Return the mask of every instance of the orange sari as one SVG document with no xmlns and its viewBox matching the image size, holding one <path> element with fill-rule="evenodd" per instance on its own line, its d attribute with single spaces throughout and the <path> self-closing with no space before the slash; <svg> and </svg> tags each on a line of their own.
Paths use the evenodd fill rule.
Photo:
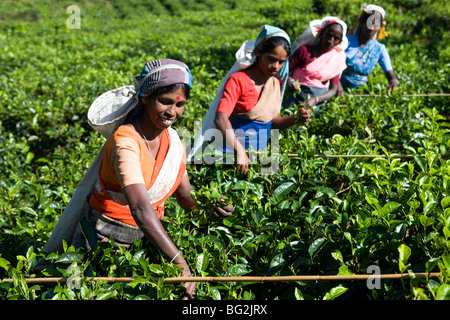
<svg viewBox="0 0 450 320">
<path fill-rule="evenodd" d="M 164 203 L 177 189 L 186 170 L 185 149 L 175 131 L 170 128 L 164 131 L 161 138 L 160 147 L 157 154 L 156 159 L 152 157 L 145 142 L 135 130 L 127 126 L 121 126 L 105 144 L 104 155 L 100 168 L 96 185 L 89 201 L 90 206 L 95 210 L 104 215 L 130 225 L 137 226 L 126 201 L 125 197 L 122 193 L 122 184 L 119 180 L 116 167 L 112 164 L 111 157 L 114 157 L 114 151 L 115 141 L 123 137 L 132 138 L 138 146 L 136 152 L 139 156 L 140 167 L 142 174 L 149 196 L 149 200 L 159 219 L 164 216 Z"/>
</svg>

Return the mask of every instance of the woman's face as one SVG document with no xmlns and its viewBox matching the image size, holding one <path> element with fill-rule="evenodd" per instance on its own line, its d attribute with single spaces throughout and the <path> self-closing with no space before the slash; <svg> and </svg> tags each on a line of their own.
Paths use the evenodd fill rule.
<svg viewBox="0 0 450 320">
<path fill-rule="evenodd" d="M 365 21 L 366 22 L 361 23 L 361 27 L 360 32 L 361 36 L 366 39 L 370 39 L 374 37 L 380 30 L 380 25 L 374 24 L 369 20 Z"/>
<path fill-rule="evenodd" d="M 276 47 L 270 51 L 259 55 L 258 60 L 258 66 L 262 73 L 267 76 L 275 76 L 282 68 L 286 62 L 288 58 L 288 53 L 281 44 L 280 46 Z"/>
<path fill-rule="evenodd" d="M 339 45 L 342 41 L 343 32 L 342 27 L 338 24 L 334 23 L 329 26 L 324 30 L 321 32 L 320 37 L 320 42 L 319 44 L 322 52 L 327 52 L 334 48 L 335 46 Z"/>
<path fill-rule="evenodd" d="M 160 95 L 155 98 L 148 99 L 145 104 L 145 111 L 144 116 L 146 120 L 149 124 L 156 128 L 164 130 L 172 125 L 182 114 L 187 100 L 184 91 L 181 86 L 180 88 L 170 92 L 166 93 Z"/>
</svg>

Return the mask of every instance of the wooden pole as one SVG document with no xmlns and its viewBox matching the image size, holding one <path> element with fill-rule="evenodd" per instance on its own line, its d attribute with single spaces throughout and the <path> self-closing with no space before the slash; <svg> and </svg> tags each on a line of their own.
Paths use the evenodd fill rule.
<svg viewBox="0 0 450 320">
<path fill-rule="evenodd" d="M 446 93 L 432 93 L 428 94 L 404 94 L 401 96 L 408 97 L 443 97 L 450 96 L 450 94 Z M 354 94 L 350 96 L 361 97 L 376 97 L 385 96 L 387 95 L 377 94 Z"/>
<path fill-rule="evenodd" d="M 382 274 L 378 275 L 372 274 L 350 275 L 314 275 L 292 276 L 246 276 L 204 277 L 172 277 L 164 278 L 164 282 L 169 284 L 189 282 L 260 282 L 265 283 L 269 282 L 302 281 L 334 281 L 357 280 L 380 279 L 407 279 L 415 277 L 420 278 L 426 278 L 437 277 L 441 274 L 438 272 L 432 273 L 395 274 Z M 57 277 L 50 277 L 46 278 L 24 278 L 25 282 L 29 284 L 60 283 L 66 283 L 69 278 Z M 133 277 L 87 277 L 87 281 L 100 281 L 112 283 L 121 282 L 128 283 L 138 279 Z M 14 282 L 14 279 L 2 279 L 0 282 L 10 283 Z M 153 279 L 156 281 L 159 279 Z"/>
</svg>

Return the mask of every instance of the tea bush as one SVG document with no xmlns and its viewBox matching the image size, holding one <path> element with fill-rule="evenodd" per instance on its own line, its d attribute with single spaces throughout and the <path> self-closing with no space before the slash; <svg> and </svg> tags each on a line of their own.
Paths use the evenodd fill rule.
<svg viewBox="0 0 450 320">
<path fill-rule="evenodd" d="M 278 171 L 270 176 L 262 174 L 260 164 L 252 164 L 250 174 L 243 176 L 227 165 L 188 165 L 188 172 L 197 197 L 204 206 L 198 212 L 186 213 L 171 198 L 168 202 L 163 223 L 197 276 L 284 275 L 330 275 L 365 274 L 374 264 L 384 273 L 442 272 L 438 278 L 413 278 L 409 280 L 383 280 L 380 289 L 369 289 L 362 281 L 262 283 L 197 283 L 197 299 L 364 299 L 449 299 L 450 175 L 449 151 L 450 146 L 448 97 L 407 97 L 403 94 L 432 93 L 449 93 L 448 7 L 444 1 L 385 1 L 389 37 L 385 39 L 400 85 L 396 92 L 387 95 L 386 81 L 380 69 L 376 68 L 367 86 L 331 101 L 315 113 L 309 126 L 298 126 L 280 133 L 280 153 Z M 164 284 L 161 278 L 179 276 L 180 272 L 145 240 L 138 241 L 128 250 L 114 251 L 112 242 L 99 244 L 90 255 L 68 246 L 60 256 L 41 251 L 63 210 L 103 142 L 102 138 L 87 126 L 86 113 L 94 99 L 107 90 L 132 83 L 133 77 L 147 60 L 169 57 L 181 60 L 190 66 L 194 79 L 193 97 L 175 128 L 194 133 L 196 121 L 201 121 L 223 77 L 233 63 L 235 51 L 245 39 L 255 39 L 263 23 L 282 27 L 294 38 L 300 34 L 311 19 L 336 14 L 351 26 L 359 11 L 359 1 L 278 1 L 156 0 L 77 1 L 81 14 L 80 29 L 69 29 L 66 23 L 70 15 L 66 10 L 73 1 L 8 1 L 0 3 L 0 97 L 1 101 L 0 140 L 0 278 L 13 278 L 14 283 L 0 283 L 1 299 L 180 299 L 180 286 Z M 237 207 L 234 216 L 222 222 L 209 220 L 208 207 L 217 194 L 223 194 Z M 54 276 L 71 277 L 74 269 L 81 271 L 80 287 L 75 288 L 62 284 L 28 285 L 23 279 L 30 277 Z M 133 283 L 105 283 L 86 280 L 90 276 L 135 277 Z M 54 268 L 38 273 L 32 269 L 41 256 L 54 262 Z M 385 155 L 377 158 L 330 158 L 322 155 Z M 357 97 L 358 93 L 372 94 L 368 97 Z"/>
</svg>

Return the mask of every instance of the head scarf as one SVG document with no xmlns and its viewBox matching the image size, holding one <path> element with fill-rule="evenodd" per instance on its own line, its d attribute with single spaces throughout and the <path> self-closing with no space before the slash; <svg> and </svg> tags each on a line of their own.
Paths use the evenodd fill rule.
<svg viewBox="0 0 450 320">
<path fill-rule="evenodd" d="M 241 69 L 245 69 L 251 66 L 256 60 L 256 56 L 255 52 L 257 48 L 263 44 L 267 39 L 274 37 L 281 37 L 287 40 L 290 46 L 291 43 L 289 35 L 283 30 L 277 27 L 269 25 L 265 25 L 262 29 L 258 36 L 256 40 L 249 40 L 244 42 L 240 48 L 236 53 L 236 62 L 234 66 L 230 69 L 230 73 L 235 67 L 239 67 Z M 287 60 L 280 71 L 276 75 L 279 79 L 282 86 L 282 93 L 284 92 L 285 86 L 289 71 L 289 64 L 288 60 Z M 230 75 L 239 70 L 235 70 L 235 71 L 229 74 L 224 80 L 226 81 Z"/>
<path fill-rule="evenodd" d="M 183 63 L 176 60 L 168 59 L 161 59 L 147 62 L 140 75 L 135 77 L 134 82 L 136 92 L 139 96 L 143 96 L 145 97 L 151 95 L 154 91 L 166 86 L 179 83 L 187 84 L 192 90 L 192 76 L 188 67 Z"/>
<path fill-rule="evenodd" d="M 236 53 L 236 61 L 223 79 L 214 98 L 202 123 L 200 130 L 195 139 L 193 147 L 188 154 L 188 162 L 191 162 L 198 151 L 202 149 L 204 141 L 204 135 L 207 130 L 215 128 L 214 119 L 218 105 L 223 93 L 223 90 L 229 77 L 236 72 L 249 67 L 256 61 L 256 56 L 255 51 L 263 42 L 272 37 L 281 37 L 287 40 L 290 46 L 291 43 L 289 35 L 283 30 L 277 27 L 269 25 L 264 25 L 256 40 L 248 40 L 243 43 Z M 280 80 L 282 95 L 283 96 L 289 72 L 289 65 L 287 60 L 282 68 L 276 75 Z"/>
<path fill-rule="evenodd" d="M 380 14 L 383 21 L 380 30 L 375 36 L 378 41 L 380 41 L 386 37 L 388 36 L 385 29 L 386 25 L 386 15 L 385 10 L 381 7 L 377 5 L 371 5 L 373 4 L 365 5 L 365 3 L 362 7 L 362 11 L 360 15 L 352 27 L 352 28 L 349 33 L 350 34 L 358 34 L 360 30 L 360 26 L 359 23 L 362 15 L 366 13 L 370 13 L 374 14 L 376 13 Z"/>
<path fill-rule="evenodd" d="M 339 18 L 332 16 L 327 16 L 321 19 L 312 20 L 308 26 L 302 34 L 295 40 L 293 45 L 292 52 L 293 52 L 303 45 L 316 45 L 320 40 L 319 36 L 322 31 L 326 29 L 330 24 L 337 23 L 341 26 L 343 30 L 341 43 L 334 48 L 338 51 L 345 51 L 348 45 L 348 41 L 346 36 L 347 30 L 347 24 Z"/>
<path fill-rule="evenodd" d="M 130 121 L 139 115 L 142 107 L 139 101 L 139 97 L 149 97 L 154 91 L 166 86 L 179 83 L 185 83 L 192 89 L 192 76 L 187 66 L 183 63 L 179 61 L 170 59 L 161 59 L 147 62 L 142 70 L 141 74 L 134 78 L 134 86 L 126 86 L 106 92 L 96 99 L 89 109 L 88 114 L 88 122 L 90 126 L 107 138 L 123 123 L 129 114 L 132 118 L 127 119 Z"/>
</svg>

